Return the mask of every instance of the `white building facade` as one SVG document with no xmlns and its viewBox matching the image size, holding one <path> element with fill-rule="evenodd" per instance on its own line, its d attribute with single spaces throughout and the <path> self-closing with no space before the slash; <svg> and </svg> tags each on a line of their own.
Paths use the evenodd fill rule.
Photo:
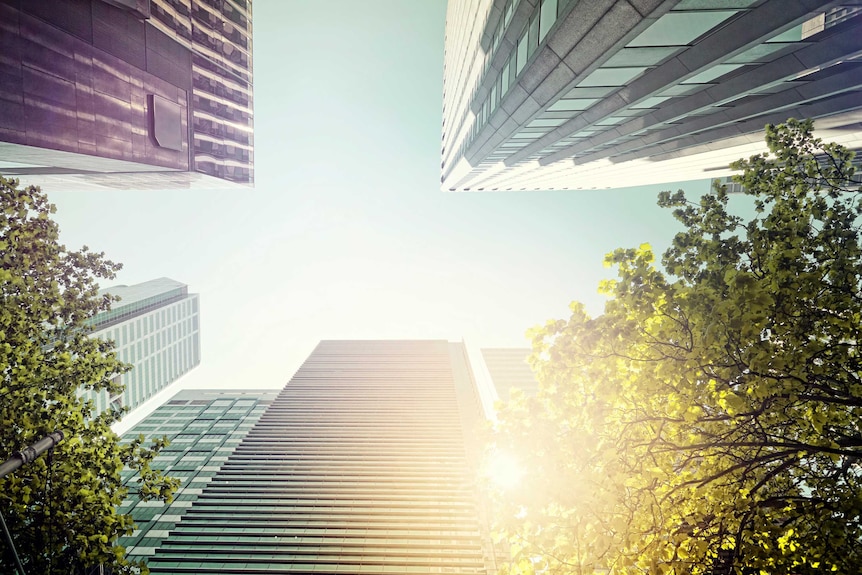
<svg viewBox="0 0 862 575">
<path fill-rule="evenodd" d="M 119 377 L 125 388 L 121 395 L 110 397 L 106 391 L 96 393 L 88 392 L 98 412 L 112 404 L 118 407 L 125 406 L 133 409 L 175 381 L 200 363 L 199 294 L 189 294 L 186 284 L 167 278 L 160 278 L 130 286 L 119 286 L 108 288 L 102 291 L 122 298 L 112 306 L 111 311 L 98 314 L 91 321 L 94 331 L 91 336 L 114 341 L 117 354 L 122 361 L 133 365 L 132 369 Z"/>
</svg>

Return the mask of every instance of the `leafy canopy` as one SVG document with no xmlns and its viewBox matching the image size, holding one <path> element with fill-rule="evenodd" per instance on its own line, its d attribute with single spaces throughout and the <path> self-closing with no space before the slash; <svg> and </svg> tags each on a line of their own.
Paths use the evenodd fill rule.
<svg viewBox="0 0 862 575">
<path fill-rule="evenodd" d="M 123 446 L 109 427 L 122 413 L 113 409 L 97 414 L 92 403 L 78 396 L 76 389 L 107 390 L 113 395 L 123 391 L 115 378 L 131 368 L 117 359 L 111 342 L 88 337 L 87 318 L 110 307 L 111 297 L 98 295 L 97 278 L 113 278 L 120 266 L 85 248 L 73 252 L 58 243 L 59 228 L 50 216 L 56 209 L 37 187 L 18 188 L 18 181 L 0 177 L 0 377 L 0 458 L 4 459 L 58 429 L 66 436 L 55 449 L 0 480 L 0 505 L 27 573 L 80 573 L 87 567 L 102 564 L 112 568 L 114 573 L 136 572 L 136 567 L 126 560 L 116 538 L 132 532 L 132 518 L 115 511 L 127 493 L 119 474 L 126 465 L 139 472 L 139 495 L 144 498 L 170 499 L 177 482 L 150 468 L 150 462 L 164 442 L 145 449 L 140 439 Z M 0 573 L 15 573 L 11 555 L 4 540 L 0 557 Z"/>
<path fill-rule="evenodd" d="M 737 178 L 754 201 L 755 217 L 749 221 L 728 212 L 728 195 L 721 186 L 694 203 L 681 193 L 662 192 L 658 201 L 684 225 L 657 267 L 650 246 L 615 250 L 605 260 L 618 271 L 618 279 L 604 282 L 599 289 L 609 296 L 603 315 L 591 318 L 581 304 L 573 303 L 569 320 L 552 321 L 532 332 L 534 351 L 532 363 L 542 384 L 538 397 L 504 406 L 495 442 L 519 453 L 532 475 L 521 489 L 496 494 L 500 539 L 512 548 L 512 573 L 714 574 L 727 573 L 783 574 L 852 573 L 862 564 L 862 321 L 862 246 L 859 229 L 862 198 L 848 149 L 813 138 L 811 121 L 791 121 L 765 130 L 769 152 L 736 162 Z"/>
</svg>

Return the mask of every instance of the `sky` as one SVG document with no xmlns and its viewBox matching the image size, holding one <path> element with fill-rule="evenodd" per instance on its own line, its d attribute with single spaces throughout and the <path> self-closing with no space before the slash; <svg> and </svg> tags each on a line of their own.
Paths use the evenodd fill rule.
<svg viewBox="0 0 862 575">
<path fill-rule="evenodd" d="M 570 301 L 583 301 L 593 313 L 600 313 L 603 299 L 595 291 L 600 280 L 613 273 L 602 265 L 604 255 L 618 247 L 634 247 L 649 241 L 658 252 L 666 248 L 678 227 L 670 213 L 655 206 L 659 190 L 683 188 L 695 197 L 708 191 L 707 181 L 618 189 L 544 192 L 442 192 L 439 185 L 445 0 L 257 0 L 254 5 L 255 189 L 233 191 L 51 192 L 62 240 L 70 249 L 86 245 L 125 265 L 116 280 L 102 285 L 130 284 L 165 276 L 184 282 L 201 298 L 201 364 L 149 403 L 154 407 L 182 388 L 282 388 L 320 339 L 375 339 L 428 338 L 467 342 L 472 347 L 528 346 L 525 330 L 551 319 L 566 318 Z"/>
</svg>

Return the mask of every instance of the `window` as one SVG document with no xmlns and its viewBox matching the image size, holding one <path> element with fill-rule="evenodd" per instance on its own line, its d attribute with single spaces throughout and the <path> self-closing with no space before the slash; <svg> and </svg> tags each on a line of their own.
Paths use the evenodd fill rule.
<svg viewBox="0 0 862 575">
<path fill-rule="evenodd" d="M 626 47 L 616 53 L 601 66 L 604 68 L 642 66 L 654 66 L 659 64 L 669 56 L 677 52 L 681 49 L 677 47 L 646 47 L 632 48 Z"/>
<path fill-rule="evenodd" d="M 581 99 L 563 99 L 559 100 L 549 107 L 548 111 L 581 111 L 588 108 L 600 99 L 596 98 L 583 98 Z"/>
<path fill-rule="evenodd" d="M 561 125 L 568 120 L 565 118 L 538 118 L 527 125 L 528 128 L 543 127 L 543 128 L 550 127 L 555 127 Z"/>
<path fill-rule="evenodd" d="M 517 49 L 517 61 L 516 74 L 520 73 L 524 67 L 528 58 L 528 27 L 525 27 L 520 39 L 519 38 Z"/>
<path fill-rule="evenodd" d="M 742 64 L 719 64 L 709 68 L 682 82 L 684 84 L 703 84 L 708 83 L 742 66 Z"/>
<path fill-rule="evenodd" d="M 543 0 L 540 11 L 540 19 L 539 42 L 541 42 L 546 36 L 548 32 L 555 22 L 557 17 L 557 0 Z"/>
<path fill-rule="evenodd" d="M 661 46 L 683 46 L 689 44 L 725 20 L 735 15 L 736 11 L 719 10 L 715 11 L 683 12 L 671 12 L 663 16 L 628 44 L 628 47 Z"/>
<path fill-rule="evenodd" d="M 538 38 L 539 30 L 539 22 L 538 13 L 534 13 L 529 23 L 528 55 L 528 59 L 534 53 L 539 42 Z"/>
<path fill-rule="evenodd" d="M 594 71 L 581 81 L 577 87 L 596 87 L 605 86 L 618 87 L 624 85 L 649 68 L 645 67 L 626 67 L 624 68 L 600 68 Z"/>
</svg>

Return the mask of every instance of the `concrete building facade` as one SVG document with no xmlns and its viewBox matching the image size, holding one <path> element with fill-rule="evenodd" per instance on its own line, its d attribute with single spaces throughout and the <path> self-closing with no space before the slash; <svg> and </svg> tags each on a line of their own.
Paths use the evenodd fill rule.
<svg viewBox="0 0 862 575">
<path fill-rule="evenodd" d="M 763 128 L 766 123 L 780 123 L 790 117 L 813 118 L 819 135 L 854 149 L 862 148 L 862 67 L 862 8 L 858 1 L 777 0 L 449 0 L 446 23 L 441 184 L 446 191 L 605 188 L 728 176 L 730 161 L 764 151 Z"/>
<path fill-rule="evenodd" d="M 253 184 L 252 0 L 0 0 L 0 173 L 57 190 L 92 189 L 128 189 L 241 188 Z"/>
<path fill-rule="evenodd" d="M 118 377 L 125 388 L 122 394 L 110 398 L 105 390 L 98 393 L 84 392 L 85 396 L 93 400 L 97 411 L 102 411 L 110 405 L 134 409 L 189 371 L 200 363 L 199 294 L 189 294 L 186 284 L 167 278 L 161 278 L 129 286 L 115 286 L 100 291 L 122 298 L 109 311 L 98 314 L 88 321 L 93 330 L 92 337 L 113 340 L 118 358 L 133 366 L 132 370 Z"/>
<path fill-rule="evenodd" d="M 322 341 L 210 478 L 169 533 L 157 546 L 147 562 L 153 574 L 295 573 L 396 574 L 486 573 L 489 566 L 473 486 L 472 456 L 474 429 L 481 417 L 478 398 L 463 344 L 440 341 Z"/>
</svg>

